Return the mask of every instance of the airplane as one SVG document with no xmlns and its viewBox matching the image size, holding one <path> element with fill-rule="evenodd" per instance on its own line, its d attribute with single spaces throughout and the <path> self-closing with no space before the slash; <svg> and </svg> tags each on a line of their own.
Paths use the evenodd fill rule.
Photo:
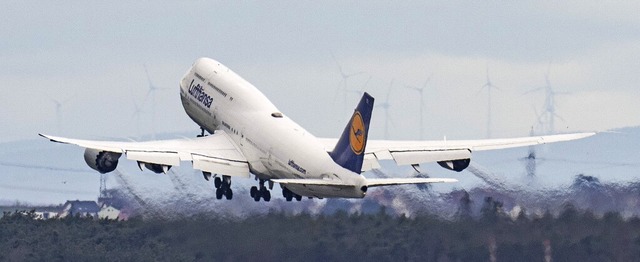
<svg viewBox="0 0 640 262">
<path fill-rule="evenodd" d="M 458 180 L 449 178 L 408 177 L 402 178 L 366 178 L 362 172 L 380 168 L 379 160 L 392 160 L 399 165 L 410 165 L 415 168 L 422 163 L 436 162 L 445 169 L 460 172 L 469 166 L 472 152 L 534 145 L 585 138 L 596 133 L 583 133 L 502 139 L 443 141 L 410 141 L 368 140 L 368 133 L 375 99 L 367 93 L 363 94 L 340 138 L 317 138 L 277 109 L 263 93 L 250 83 L 218 61 L 204 57 L 196 60 L 179 83 L 181 102 L 186 113 L 200 128 L 200 134 L 193 138 L 138 142 L 98 141 L 74 139 L 38 134 L 54 142 L 76 145 L 85 148 L 84 158 L 89 167 L 101 173 L 107 173 L 115 170 L 122 154 L 129 160 L 136 161 L 141 170 L 148 169 L 156 173 L 167 173 L 172 166 L 179 166 L 181 162 L 191 162 L 193 168 L 201 171 L 207 182 L 213 176 L 217 199 L 232 199 L 231 177 L 249 177 L 252 173 L 259 182 L 250 188 L 250 196 L 256 201 L 270 201 L 274 183 L 280 184 L 285 201 L 300 200 L 304 197 L 313 198 L 364 198 L 369 189 L 374 187 L 409 184 L 450 183 Z"/>
</svg>

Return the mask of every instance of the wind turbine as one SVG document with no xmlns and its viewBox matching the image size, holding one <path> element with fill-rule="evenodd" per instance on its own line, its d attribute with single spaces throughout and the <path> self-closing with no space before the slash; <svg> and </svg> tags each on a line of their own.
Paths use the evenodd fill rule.
<svg viewBox="0 0 640 262">
<path fill-rule="evenodd" d="M 555 133 L 555 119 L 557 118 L 563 121 L 565 120 L 562 117 L 556 113 L 556 107 L 555 109 L 556 101 L 556 95 L 569 94 L 568 92 L 557 92 L 553 89 L 549 79 L 549 68 L 545 76 L 545 86 L 533 89 L 524 93 L 527 94 L 532 93 L 537 91 L 544 90 L 545 94 L 544 110 L 541 116 L 537 117 L 540 119 L 539 122 L 544 122 L 546 129 L 543 128 L 543 132 L 547 134 L 551 134 Z"/>
<path fill-rule="evenodd" d="M 53 98 L 51 99 L 55 107 L 57 127 L 58 127 L 58 132 L 62 131 L 61 130 L 61 111 L 65 104 L 69 102 L 73 97 L 73 96 L 61 101 Z"/>
<path fill-rule="evenodd" d="M 432 76 L 431 74 L 420 88 L 412 86 L 405 85 L 405 89 L 406 88 L 417 91 L 419 93 L 420 99 L 420 140 L 424 139 L 423 133 L 424 129 L 423 121 L 424 119 L 423 115 L 424 111 L 424 97 L 423 92 L 430 80 Z"/>
<path fill-rule="evenodd" d="M 156 121 L 155 117 L 156 113 L 156 92 L 160 90 L 166 90 L 166 88 L 161 88 L 153 84 L 147 69 L 146 64 L 143 64 L 147 78 L 148 82 L 148 89 L 147 93 L 145 97 L 145 102 L 151 95 L 152 103 L 152 135 L 154 140 L 156 137 L 156 132 L 155 125 Z"/>
<path fill-rule="evenodd" d="M 385 111 L 384 116 L 385 114 L 385 124 L 384 137 L 385 139 L 389 139 L 389 131 L 388 129 L 389 125 L 389 121 L 391 121 L 390 117 L 389 116 L 389 109 L 391 105 L 390 106 L 389 99 L 390 95 L 393 85 L 394 80 L 392 80 L 387 91 L 386 97 L 384 101 L 382 103 L 378 103 L 378 104 L 374 106 L 377 107 L 381 108 Z"/>
<path fill-rule="evenodd" d="M 354 73 L 345 73 L 342 66 L 338 61 L 333 53 L 331 51 L 331 55 L 338 68 L 340 76 L 341 76 L 341 89 L 338 89 L 334 97 L 334 103 L 337 98 L 337 97 L 341 91 L 343 95 L 343 111 L 347 110 L 346 109 L 347 99 L 347 94 L 349 91 L 347 83 L 348 79 L 350 78 L 364 73 L 363 71 L 359 71 Z"/>
<path fill-rule="evenodd" d="M 491 138 L 492 114 L 492 101 L 491 90 L 494 88 L 498 90 L 500 90 L 500 88 L 499 88 L 492 83 L 489 76 L 489 69 L 487 65 L 486 72 L 486 83 L 483 85 L 478 93 L 479 93 L 486 89 L 488 94 L 487 118 L 487 138 Z"/>
<path fill-rule="evenodd" d="M 362 96 L 366 87 L 372 78 L 372 76 L 368 76 L 370 77 L 365 82 L 360 89 L 348 89 L 347 92 L 353 93 L 359 96 Z"/>
<path fill-rule="evenodd" d="M 134 109 L 131 117 L 133 118 L 136 124 L 136 130 L 138 139 L 142 138 L 141 137 L 140 130 L 140 116 L 144 111 L 143 109 L 144 103 L 141 105 L 136 102 L 136 97 L 133 92 L 133 88 L 130 88 L 130 91 Z"/>
</svg>

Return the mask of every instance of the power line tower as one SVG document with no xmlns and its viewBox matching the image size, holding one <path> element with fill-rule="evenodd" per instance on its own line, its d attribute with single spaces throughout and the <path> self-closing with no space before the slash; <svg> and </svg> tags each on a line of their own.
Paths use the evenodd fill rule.
<svg viewBox="0 0 640 262">
<path fill-rule="evenodd" d="M 106 204 L 110 204 L 112 199 L 112 195 L 107 191 L 106 184 L 106 174 L 105 174 L 100 173 L 100 191 L 98 199 L 98 204 L 101 205 Z"/>
<path fill-rule="evenodd" d="M 524 160 L 526 164 L 526 168 L 527 176 L 530 177 L 535 177 L 536 175 L 536 169 L 537 165 L 536 156 L 535 146 L 529 146 L 528 148 L 528 152 L 527 156 L 523 159 L 521 160 Z M 534 136 L 534 132 L 533 127 L 530 132 L 530 136 Z"/>
</svg>

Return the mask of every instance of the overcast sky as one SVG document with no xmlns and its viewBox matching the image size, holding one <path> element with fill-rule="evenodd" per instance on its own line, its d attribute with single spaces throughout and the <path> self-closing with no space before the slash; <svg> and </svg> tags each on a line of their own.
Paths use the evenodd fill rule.
<svg viewBox="0 0 640 262">
<path fill-rule="evenodd" d="M 492 90 L 492 133 L 494 137 L 527 136 L 546 100 L 542 91 L 523 93 L 545 86 L 545 74 L 556 93 L 556 131 L 561 132 L 588 131 L 640 125 L 640 19 L 638 2 L 607 4 L 578 1 L 485 2 L 480 1 L 409 3 L 323 1 L 253 2 L 217 1 L 135 2 L 35 1 L 5 1 L 0 4 L 0 142 L 35 138 L 40 133 L 83 138 L 136 137 L 140 134 L 192 131 L 195 136 L 199 129 L 185 114 L 179 100 L 178 81 L 196 58 L 206 56 L 218 60 L 251 82 L 271 99 L 277 107 L 316 136 L 338 137 L 359 99 L 357 92 L 345 92 L 339 64 L 345 73 L 364 72 L 347 79 L 347 88 L 370 92 L 381 105 L 389 94 L 389 139 L 420 139 L 420 98 L 417 92 L 404 86 L 422 86 L 429 77 L 424 94 L 424 139 L 483 138 L 487 136 L 487 90 L 482 88 L 488 77 L 497 88 Z M 385 114 L 383 107 L 374 109 L 371 137 L 384 138 Z M 149 85 L 145 71 L 145 64 L 153 85 L 164 89 L 148 95 Z"/>
</svg>

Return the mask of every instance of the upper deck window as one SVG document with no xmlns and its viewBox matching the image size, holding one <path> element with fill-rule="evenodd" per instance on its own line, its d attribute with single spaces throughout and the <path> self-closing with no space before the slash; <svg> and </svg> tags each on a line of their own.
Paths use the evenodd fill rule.
<svg viewBox="0 0 640 262">
<path fill-rule="evenodd" d="M 202 81 L 206 80 L 203 78 L 205 77 L 203 77 L 199 74 L 197 72 L 193 74 L 195 75 L 195 76 Z"/>
<path fill-rule="evenodd" d="M 275 112 L 271 114 L 272 117 L 277 118 L 281 118 L 283 117 L 282 113 L 278 112 Z"/>
</svg>

